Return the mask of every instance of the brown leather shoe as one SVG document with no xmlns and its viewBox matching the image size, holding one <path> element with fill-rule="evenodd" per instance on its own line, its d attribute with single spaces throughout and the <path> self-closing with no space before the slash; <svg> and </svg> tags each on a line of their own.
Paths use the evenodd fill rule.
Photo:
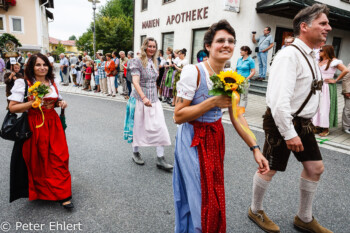
<svg viewBox="0 0 350 233">
<path fill-rule="evenodd" d="M 308 223 L 304 223 L 298 216 L 295 216 L 294 221 L 294 227 L 299 230 L 303 232 L 320 233 L 333 233 L 333 232 L 322 226 L 318 223 L 314 217 L 312 221 Z"/>
<path fill-rule="evenodd" d="M 249 208 L 248 217 L 255 223 L 263 230 L 266 232 L 271 233 L 278 233 L 280 232 L 280 228 L 271 220 L 268 217 L 264 212 L 263 210 L 258 210 L 258 213 L 256 214 L 251 211 L 251 208 Z"/>
</svg>

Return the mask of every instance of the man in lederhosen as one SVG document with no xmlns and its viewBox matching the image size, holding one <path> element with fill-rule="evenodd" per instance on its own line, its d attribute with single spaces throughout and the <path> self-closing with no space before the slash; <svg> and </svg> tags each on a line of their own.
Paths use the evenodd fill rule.
<svg viewBox="0 0 350 233">
<path fill-rule="evenodd" d="M 264 195 L 273 176 L 279 171 L 285 171 L 291 150 L 299 162 L 304 166 L 300 179 L 300 199 L 298 212 L 294 219 L 294 226 L 302 231 L 322 233 L 331 231 L 321 226 L 312 215 L 312 202 L 324 167 L 320 151 L 314 135 L 311 119 L 318 109 L 320 92 L 322 85 L 322 77 L 315 58 L 314 48 L 318 48 L 321 43 L 326 41 L 327 34 L 331 29 L 327 18 L 329 10 L 325 4 L 315 4 L 303 9 L 296 15 L 293 21 L 294 34 L 296 38 L 292 45 L 285 48 L 276 55 L 271 68 L 266 98 L 268 108 L 264 116 L 263 126 L 265 133 L 264 156 L 268 159 L 271 171 L 265 175 L 255 174 L 253 180 L 253 196 L 248 215 L 250 219 L 266 232 L 280 232 L 279 227 L 269 219 L 263 210 L 263 201 Z"/>
</svg>

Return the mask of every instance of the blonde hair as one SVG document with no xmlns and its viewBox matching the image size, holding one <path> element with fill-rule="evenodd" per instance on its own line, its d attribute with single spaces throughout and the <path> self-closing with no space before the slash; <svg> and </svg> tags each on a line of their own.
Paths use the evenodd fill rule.
<svg viewBox="0 0 350 233">
<path fill-rule="evenodd" d="M 158 47 L 157 43 L 155 39 L 151 37 L 147 37 L 143 42 L 143 43 L 141 47 L 141 62 L 143 67 L 146 68 L 148 63 L 148 61 L 146 51 L 147 50 L 149 41 L 154 41 L 156 45 L 156 51 L 157 51 L 152 57 L 152 61 L 157 70 L 158 68 L 157 56 L 158 52 Z"/>
</svg>

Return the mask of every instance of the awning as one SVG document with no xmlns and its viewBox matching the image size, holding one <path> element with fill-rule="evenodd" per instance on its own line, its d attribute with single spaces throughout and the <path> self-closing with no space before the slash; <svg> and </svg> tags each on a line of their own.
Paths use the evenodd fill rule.
<svg viewBox="0 0 350 233">
<path fill-rule="evenodd" d="M 49 0 L 47 3 L 47 0 L 40 0 L 40 5 L 46 3 L 45 7 L 48 8 L 54 8 L 54 0 Z"/>
<path fill-rule="evenodd" d="M 22 47 L 18 47 L 18 50 L 23 51 L 41 51 L 41 47 L 40 46 L 30 45 L 23 45 Z"/>
<path fill-rule="evenodd" d="M 258 1 L 256 9 L 257 13 L 264 13 L 272 15 L 277 16 L 293 19 L 295 16 L 301 9 L 319 2 L 312 0 L 263 0 L 259 2 Z M 350 11 L 348 11 L 328 5 L 330 10 L 329 17 L 330 25 L 334 28 L 350 31 Z"/>
</svg>

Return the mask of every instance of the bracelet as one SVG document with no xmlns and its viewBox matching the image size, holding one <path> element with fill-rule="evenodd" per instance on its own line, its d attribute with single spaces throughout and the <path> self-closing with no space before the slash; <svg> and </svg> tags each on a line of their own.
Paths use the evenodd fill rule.
<svg viewBox="0 0 350 233">
<path fill-rule="evenodd" d="M 257 148 L 260 150 L 260 149 L 259 145 L 255 145 L 255 146 L 250 147 L 251 152 L 252 151 Z"/>
<path fill-rule="evenodd" d="M 142 101 L 147 97 L 145 96 L 144 96 L 140 99 L 142 99 Z"/>
</svg>

